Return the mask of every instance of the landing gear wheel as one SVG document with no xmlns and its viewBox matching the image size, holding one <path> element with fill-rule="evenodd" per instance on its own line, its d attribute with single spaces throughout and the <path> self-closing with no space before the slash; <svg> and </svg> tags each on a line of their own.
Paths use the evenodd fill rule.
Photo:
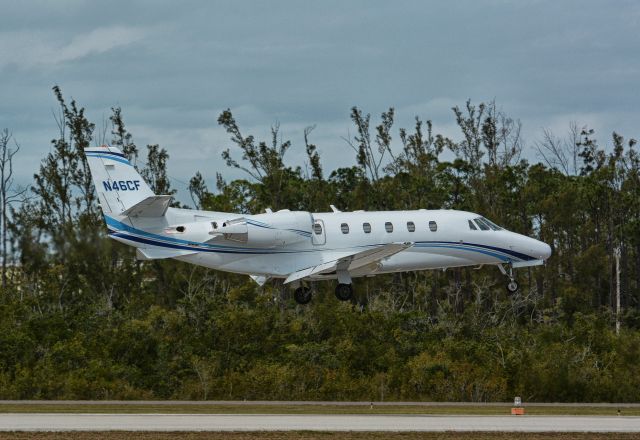
<svg viewBox="0 0 640 440">
<path fill-rule="evenodd" d="M 310 288 L 305 286 L 297 287 L 294 291 L 294 298 L 297 303 L 301 305 L 303 305 L 307 304 L 311 301 L 312 297 L 312 292 Z"/>
<path fill-rule="evenodd" d="M 353 288 L 351 284 L 345 284 L 341 283 L 336 286 L 335 293 L 335 295 L 339 301 L 350 301 L 353 296 Z"/>
<path fill-rule="evenodd" d="M 519 287 L 517 282 L 516 281 L 512 279 L 513 280 L 510 280 L 506 287 L 508 292 L 512 294 L 517 292 Z"/>
</svg>

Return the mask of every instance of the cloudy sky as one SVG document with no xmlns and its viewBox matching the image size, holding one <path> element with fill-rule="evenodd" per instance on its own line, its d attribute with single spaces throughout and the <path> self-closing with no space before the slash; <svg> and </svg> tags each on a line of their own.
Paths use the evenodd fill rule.
<svg viewBox="0 0 640 440">
<path fill-rule="evenodd" d="M 451 106 L 494 99 L 508 115 L 521 120 L 528 146 L 540 138 L 543 127 L 563 135 L 571 121 L 594 128 L 604 143 L 614 129 L 627 137 L 640 138 L 640 1 L 394 1 L 181 1 L 5 1 L 0 16 L 0 126 L 9 128 L 22 147 L 17 165 L 19 182 L 27 183 L 58 132 L 52 113 L 57 106 L 50 88 L 58 83 L 67 98 L 74 97 L 100 129 L 112 106 L 122 106 L 125 121 L 137 144 L 159 143 L 170 151 L 170 173 L 178 190 L 198 169 L 212 181 L 217 171 L 229 179 L 239 175 L 223 165 L 219 153 L 230 145 L 226 133 L 215 123 L 219 112 L 230 107 L 244 131 L 266 139 L 270 124 L 280 121 L 283 135 L 295 143 L 287 158 L 292 165 L 304 165 L 303 127 L 316 123 L 312 139 L 318 146 L 327 169 L 354 162 L 342 139 L 350 130 L 349 108 L 356 104 L 377 118 L 388 106 L 396 107 L 398 126 L 410 126 L 415 115 L 434 120 L 435 130 L 457 138 Z M 530 150 L 525 156 L 536 159 Z"/>
</svg>

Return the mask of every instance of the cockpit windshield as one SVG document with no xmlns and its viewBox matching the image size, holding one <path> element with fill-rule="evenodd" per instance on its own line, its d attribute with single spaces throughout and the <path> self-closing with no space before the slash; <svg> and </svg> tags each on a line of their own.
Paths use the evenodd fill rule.
<svg viewBox="0 0 640 440">
<path fill-rule="evenodd" d="M 499 226 L 487 219 L 483 217 L 482 219 L 487 223 L 488 223 L 491 228 L 496 231 L 501 230 L 503 230 L 503 228 Z"/>
<path fill-rule="evenodd" d="M 483 217 L 479 217 L 473 220 L 473 222 L 477 225 L 480 230 L 485 231 L 492 230 L 496 231 L 503 230 L 503 228 Z M 472 222 L 470 221 L 469 223 L 470 229 L 476 229 L 472 227 Z"/>
</svg>

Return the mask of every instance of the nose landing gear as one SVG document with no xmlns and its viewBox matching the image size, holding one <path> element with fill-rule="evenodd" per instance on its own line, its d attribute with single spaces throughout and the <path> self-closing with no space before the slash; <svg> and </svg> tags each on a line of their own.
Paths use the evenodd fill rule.
<svg viewBox="0 0 640 440">
<path fill-rule="evenodd" d="M 506 286 L 506 288 L 509 294 L 513 294 L 517 292 L 519 288 L 519 286 L 514 277 L 513 272 L 513 268 L 510 263 L 508 272 L 502 264 L 498 264 L 498 267 L 502 274 L 509 277 L 509 281 Z"/>
</svg>

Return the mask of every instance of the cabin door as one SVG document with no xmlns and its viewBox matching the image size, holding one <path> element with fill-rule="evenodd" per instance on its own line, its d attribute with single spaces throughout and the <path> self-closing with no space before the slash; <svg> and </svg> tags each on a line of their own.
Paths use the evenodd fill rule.
<svg viewBox="0 0 640 440">
<path fill-rule="evenodd" d="M 325 226 L 323 221 L 319 219 L 314 219 L 312 229 L 312 243 L 315 245 L 324 245 L 326 242 L 326 235 Z"/>
</svg>

